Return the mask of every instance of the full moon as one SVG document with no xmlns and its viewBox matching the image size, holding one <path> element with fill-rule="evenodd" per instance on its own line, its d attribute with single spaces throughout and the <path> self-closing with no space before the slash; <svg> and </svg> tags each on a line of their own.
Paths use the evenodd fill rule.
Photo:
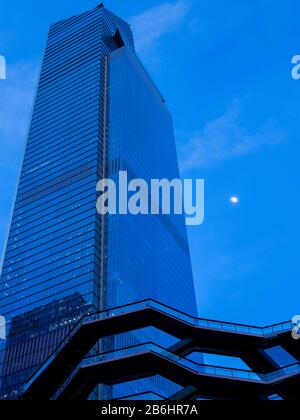
<svg viewBox="0 0 300 420">
<path fill-rule="evenodd" d="M 238 205 L 239 201 L 238 197 L 234 196 L 233 195 L 230 199 L 230 201 L 231 203 L 236 205 L 237 203 Z"/>
</svg>

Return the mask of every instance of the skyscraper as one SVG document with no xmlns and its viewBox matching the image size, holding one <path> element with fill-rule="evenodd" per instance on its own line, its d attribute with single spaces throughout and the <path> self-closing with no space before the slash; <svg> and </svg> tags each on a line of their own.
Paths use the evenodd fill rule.
<svg viewBox="0 0 300 420">
<path fill-rule="evenodd" d="M 196 306 L 186 229 L 183 216 L 110 215 L 103 217 L 96 212 L 96 183 L 105 176 L 116 180 L 120 170 L 124 170 L 132 177 L 173 179 L 179 176 L 172 120 L 160 93 L 136 56 L 132 33 L 129 25 L 100 4 L 94 9 L 51 26 L 44 56 L 9 235 L 0 283 L 0 314 L 6 317 L 8 328 L 8 336 L 1 350 L 0 386 L 2 399 L 18 397 L 24 383 L 41 363 L 47 358 L 83 314 L 101 310 L 148 298 L 152 298 L 194 314 Z M 140 341 L 151 332 L 141 332 L 140 336 L 127 336 L 104 345 L 116 348 L 123 342 Z M 122 390 L 110 391 L 121 394 Z"/>
</svg>

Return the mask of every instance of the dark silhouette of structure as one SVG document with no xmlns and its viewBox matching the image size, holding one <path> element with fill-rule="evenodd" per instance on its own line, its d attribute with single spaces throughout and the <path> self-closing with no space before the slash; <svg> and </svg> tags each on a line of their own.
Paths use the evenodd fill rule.
<svg viewBox="0 0 300 420">
<path fill-rule="evenodd" d="M 199 398 L 226 400 L 265 400 L 270 399 L 299 400 L 300 380 L 300 349 L 299 342 L 293 339 L 291 333 L 293 326 L 291 322 L 284 323 L 262 328 L 195 318 L 152 300 L 147 300 L 96 314 L 84 316 L 50 357 L 31 378 L 24 387 L 22 399 L 27 400 L 85 400 L 99 384 L 112 385 L 159 375 L 178 385 L 181 389 L 175 394 L 160 398 L 174 400 L 189 400 Z M 155 328 L 176 338 L 175 345 L 165 348 L 156 343 L 142 343 L 132 347 L 120 348 L 108 353 L 94 354 L 89 353 L 100 339 L 138 330 L 150 327 Z M 199 364 L 192 360 L 191 355 L 196 352 L 238 357 L 249 366 L 249 370 L 233 369 Z M 295 362 L 288 366 L 280 363 L 280 359 L 269 357 L 274 348 Z"/>
</svg>

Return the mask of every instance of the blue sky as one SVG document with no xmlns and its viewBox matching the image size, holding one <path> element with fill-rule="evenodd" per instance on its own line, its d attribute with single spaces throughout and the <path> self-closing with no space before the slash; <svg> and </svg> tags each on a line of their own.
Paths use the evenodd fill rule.
<svg viewBox="0 0 300 420">
<path fill-rule="evenodd" d="M 161 90 L 173 115 L 182 173 L 185 177 L 206 178 L 206 220 L 203 226 L 190 228 L 189 233 L 194 273 L 201 316 L 257 324 L 269 324 L 285 320 L 300 312 L 297 289 L 300 271 L 299 238 L 299 217 L 300 211 L 299 184 L 300 82 L 291 78 L 291 58 L 300 53 L 299 34 L 299 2 L 295 0 L 226 0 L 182 0 L 167 2 L 148 0 L 107 0 L 104 5 L 132 23 L 139 55 Z M 7 81 L 0 81 L 0 248 L 3 243 L 25 141 L 39 66 L 47 34 L 49 24 L 97 5 L 96 1 L 64 0 L 22 1 L 2 3 L 0 21 L 0 53 L 7 58 Z M 231 205 L 229 199 L 233 194 L 241 198 L 238 206 Z"/>
</svg>

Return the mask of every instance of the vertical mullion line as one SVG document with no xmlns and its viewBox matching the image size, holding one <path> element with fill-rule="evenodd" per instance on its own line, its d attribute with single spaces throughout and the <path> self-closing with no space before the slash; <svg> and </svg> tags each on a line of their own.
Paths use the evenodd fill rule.
<svg viewBox="0 0 300 420">
<path fill-rule="evenodd" d="M 108 57 L 107 54 L 104 58 L 104 72 L 103 95 L 103 131 L 102 135 L 103 141 L 102 155 L 101 178 L 105 179 L 106 175 L 107 155 L 107 119 L 108 115 L 107 110 L 108 79 Z M 104 284 L 106 267 L 105 262 L 105 243 L 106 237 L 105 233 L 106 227 L 106 215 L 101 215 L 101 223 L 100 256 L 100 311 L 103 311 L 105 308 L 105 297 L 104 299 L 105 288 Z"/>
</svg>

